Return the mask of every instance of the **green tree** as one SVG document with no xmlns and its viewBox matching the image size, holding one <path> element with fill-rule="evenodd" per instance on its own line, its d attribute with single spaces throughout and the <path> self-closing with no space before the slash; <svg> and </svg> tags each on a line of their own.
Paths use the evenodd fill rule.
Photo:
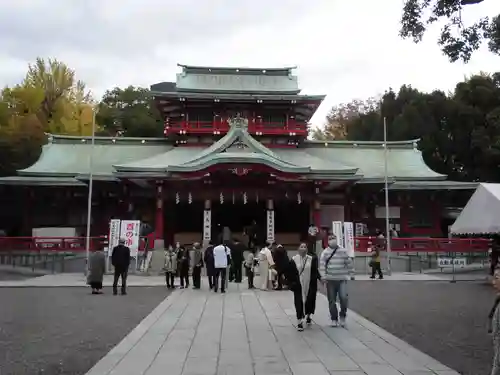
<svg viewBox="0 0 500 375">
<path fill-rule="evenodd" d="M 120 134 L 130 137 L 159 137 L 163 136 L 163 121 L 160 113 L 156 107 L 149 89 L 130 86 L 124 89 L 117 87 L 105 93 L 101 101 L 98 106 L 98 114 L 97 118 L 99 123 L 102 127 L 102 134 L 110 135 L 114 136 Z"/>
<path fill-rule="evenodd" d="M 438 42 L 444 54 L 453 62 L 460 60 L 465 62 L 469 61 L 473 53 L 478 50 L 484 40 L 487 43 L 489 50 L 496 54 L 500 54 L 500 15 L 481 18 L 471 25 L 464 25 L 461 14 L 466 11 L 466 8 L 486 1 L 496 1 L 494 0 L 405 0 L 402 13 L 400 36 L 404 38 L 411 38 L 416 44 L 421 41 L 426 31 L 428 26 L 436 22 L 445 20 L 447 22 L 442 29 Z"/>
<path fill-rule="evenodd" d="M 361 112 L 357 115 L 353 115 L 346 124 L 346 139 L 353 140 L 383 141 L 383 118 L 387 120 L 387 136 L 389 141 L 419 139 L 418 145 L 426 162 L 431 168 L 456 180 L 500 182 L 500 172 L 497 167 L 500 163 L 500 72 L 492 75 L 483 74 L 475 75 L 457 84 L 455 90 L 447 95 L 440 91 L 424 93 L 407 86 L 402 86 L 398 92 L 390 90 L 383 95 L 379 107 L 367 112 Z"/>
</svg>

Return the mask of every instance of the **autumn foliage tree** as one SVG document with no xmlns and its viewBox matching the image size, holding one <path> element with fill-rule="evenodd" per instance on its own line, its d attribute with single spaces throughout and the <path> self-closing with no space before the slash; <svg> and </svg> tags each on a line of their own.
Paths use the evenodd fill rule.
<svg viewBox="0 0 500 375">
<path fill-rule="evenodd" d="M 6 175 L 13 174 L 18 169 L 24 168 L 36 161 L 39 156 L 42 146 L 45 141 L 45 133 L 76 135 L 90 135 L 92 131 L 93 105 L 90 94 L 83 83 L 75 79 L 75 73 L 63 63 L 56 60 L 46 60 L 38 58 L 34 64 L 29 65 L 27 73 L 23 81 L 14 87 L 5 87 L 0 94 L 0 175 Z"/>
</svg>

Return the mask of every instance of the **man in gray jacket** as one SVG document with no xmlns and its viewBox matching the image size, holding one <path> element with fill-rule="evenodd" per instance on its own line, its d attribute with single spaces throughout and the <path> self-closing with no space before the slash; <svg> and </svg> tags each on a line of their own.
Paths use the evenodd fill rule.
<svg viewBox="0 0 500 375">
<path fill-rule="evenodd" d="M 328 238 L 328 247 L 324 249 L 320 256 L 319 267 L 322 282 L 326 284 L 330 315 L 333 326 L 345 326 L 345 322 L 348 304 L 348 298 L 347 283 L 349 279 L 354 279 L 354 262 L 349 256 L 345 249 L 339 247 L 336 236 L 332 234 Z M 338 296 L 340 304 L 340 315 L 338 312 L 336 301 Z"/>
</svg>

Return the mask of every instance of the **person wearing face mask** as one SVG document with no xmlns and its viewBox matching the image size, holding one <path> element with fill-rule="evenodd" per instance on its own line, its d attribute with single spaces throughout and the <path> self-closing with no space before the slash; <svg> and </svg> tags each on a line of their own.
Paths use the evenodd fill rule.
<svg viewBox="0 0 500 375">
<path fill-rule="evenodd" d="M 322 282 L 326 285 L 330 316 L 332 326 L 345 326 L 346 315 L 348 304 L 348 300 L 347 283 L 349 279 L 354 279 L 354 266 L 353 261 L 349 256 L 345 249 L 338 247 L 336 235 L 330 234 L 328 240 L 328 247 L 324 249 L 320 256 L 319 266 L 319 270 Z M 338 296 L 340 304 L 340 315 L 338 311 L 336 301 Z"/>
<path fill-rule="evenodd" d="M 297 322 L 297 331 L 303 331 L 303 320 L 306 319 L 306 325 L 311 324 L 311 315 L 315 312 L 317 288 L 317 282 L 320 278 L 318 267 L 318 258 L 308 253 L 308 249 L 306 243 L 301 243 L 298 249 L 298 253 L 290 260 L 286 276 L 289 288 L 294 294 L 294 304 L 296 312 Z"/>
</svg>

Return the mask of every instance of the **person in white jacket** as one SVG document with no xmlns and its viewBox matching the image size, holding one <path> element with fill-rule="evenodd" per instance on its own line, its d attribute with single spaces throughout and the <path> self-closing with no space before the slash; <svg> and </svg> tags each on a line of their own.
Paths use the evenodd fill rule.
<svg viewBox="0 0 500 375">
<path fill-rule="evenodd" d="M 231 250 L 225 243 L 221 243 L 213 249 L 214 265 L 215 271 L 214 292 L 218 292 L 219 278 L 221 281 L 221 293 L 225 293 L 226 285 L 227 271 L 231 256 Z"/>
</svg>

